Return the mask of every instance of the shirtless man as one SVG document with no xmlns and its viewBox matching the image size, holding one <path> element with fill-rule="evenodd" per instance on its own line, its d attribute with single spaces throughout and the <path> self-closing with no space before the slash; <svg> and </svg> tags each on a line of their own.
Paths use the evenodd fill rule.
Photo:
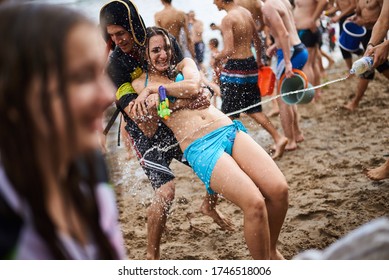
<svg viewBox="0 0 389 280">
<path fill-rule="evenodd" d="M 268 55 L 271 56 L 276 52 L 278 61 L 277 66 L 277 93 L 280 86 L 279 81 L 281 76 L 284 72 L 287 79 L 293 76 L 292 68 L 297 69 L 302 69 L 307 61 L 308 56 L 308 52 L 298 35 L 294 22 L 292 7 L 288 0 L 267 0 L 262 7 L 262 11 L 265 24 L 269 26 L 270 32 L 275 41 L 274 47 L 268 48 Z M 287 104 L 279 98 L 278 100 L 280 111 L 281 124 L 283 128 L 285 135 L 288 139 L 288 143 L 285 149 L 294 150 L 297 148 L 297 143 L 305 140 L 299 127 L 298 120 L 297 105 L 289 105 Z M 291 48 L 293 48 L 293 53 L 291 53 Z"/>
<path fill-rule="evenodd" d="M 296 27 L 298 31 L 298 34 L 301 40 L 308 49 L 308 60 L 303 70 L 309 81 L 314 86 L 320 85 L 320 67 L 317 61 L 319 54 L 319 46 L 321 33 L 317 26 L 317 22 L 327 3 L 327 0 L 294 0 L 295 5 L 294 14 Z M 321 89 L 315 89 L 315 100 L 320 96 Z"/>
<path fill-rule="evenodd" d="M 164 5 L 164 9 L 156 13 L 154 17 L 156 25 L 161 27 L 167 30 L 171 34 L 179 41 L 180 36 L 180 32 L 182 28 L 184 31 L 186 40 L 189 52 L 191 53 L 192 57 L 195 57 L 194 46 L 191 38 L 189 33 L 188 24 L 188 20 L 184 11 L 179 10 L 172 6 L 172 0 L 161 0 L 162 4 Z M 181 48 L 184 49 L 181 41 Z"/>
<path fill-rule="evenodd" d="M 223 35 L 224 47 L 219 54 L 214 55 L 215 61 L 227 60 L 220 77 L 220 87 L 222 95 L 222 105 L 221 110 L 232 118 L 239 118 L 240 112 L 244 112 L 267 130 L 272 137 L 275 143 L 275 151 L 271 158 L 276 159 L 282 156 L 288 140 L 285 136 L 281 135 L 263 112 L 261 105 L 250 108 L 255 104 L 260 103 L 261 99 L 257 82 L 258 74 L 258 68 L 262 67 L 261 56 L 261 41 L 251 14 L 248 10 L 238 5 L 232 0 L 213 0 L 219 10 L 224 10 L 228 13 L 222 20 L 220 28 Z M 251 50 L 251 45 L 253 41 L 256 53 L 256 60 Z"/>
<path fill-rule="evenodd" d="M 367 50 L 370 39 L 372 33 L 372 29 L 375 23 L 378 19 L 383 5 L 383 0 L 358 0 L 355 15 L 349 18 L 358 25 L 366 27 L 367 31 L 365 36 L 362 39 L 362 44 Z M 353 99 L 342 107 L 350 111 L 354 111 L 358 106 L 367 88 L 370 81 L 374 79 L 375 69 L 368 71 L 361 75 L 356 89 L 356 93 Z M 377 70 L 389 79 L 389 63 L 387 58 L 382 64 L 376 67 Z"/>
<path fill-rule="evenodd" d="M 374 55 L 374 62 L 373 67 L 377 67 L 379 65 L 383 63 L 388 56 L 389 48 L 389 41 L 387 40 L 380 44 L 379 44 L 385 37 L 389 29 L 389 16 L 388 18 L 389 10 L 389 0 L 383 0 L 383 5 L 381 10 L 380 15 L 372 31 L 372 33 L 365 55 L 369 56 Z M 386 179 L 389 179 L 389 159 L 387 159 L 385 163 L 375 168 L 366 170 L 365 173 L 368 178 L 372 180 L 378 181 Z"/>
<path fill-rule="evenodd" d="M 256 22 L 257 25 L 258 23 L 263 27 L 264 24 L 263 23 L 261 7 L 262 7 L 262 2 L 258 0 L 235 0 L 234 2 L 238 5 L 239 5 L 245 8 L 250 11 L 255 22 Z"/>
<path fill-rule="evenodd" d="M 343 24 L 347 18 L 354 14 L 356 6 L 356 0 L 336 0 L 334 6 L 326 11 L 326 15 L 327 13 L 331 18 L 331 22 L 334 23 L 338 22 L 339 24 L 339 36 L 343 31 Z M 348 70 L 350 70 L 352 66 L 352 53 L 342 48 L 340 48 L 342 55 L 343 59 L 344 59 L 347 66 Z M 336 14 L 337 11 L 340 11 L 340 13 Z"/>
<path fill-rule="evenodd" d="M 195 56 L 194 59 L 200 69 L 201 70 L 205 73 L 206 71 L 203 65 L 205 49 L 205 44 L 202 37 L 203 31 L 204 31 L 203 22 L 195 17 L 195 13 L 192 9 L 188 14 L 188 25 L 191 38 L 192 42 L 194 45 Z"/>
</svg>

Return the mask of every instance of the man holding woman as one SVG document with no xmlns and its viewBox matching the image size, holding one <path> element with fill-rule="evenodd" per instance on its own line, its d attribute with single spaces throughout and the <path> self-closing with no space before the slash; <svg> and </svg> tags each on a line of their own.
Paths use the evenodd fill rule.
<svg viewBox="0 0 389 280">
<path fill-rule="evenodd" d="M 244 125 L 238 121 L 234 121 L 213 106 L 208 107 L 195 110 L 183 109 L 173 111 L 168 119 L 162 120 L 174 133 L 185 156 L 191 166 L 199 177 L 204 183 L 209 194 L 219 193 L 242 209 L 244 217 L 244 235 L 249 251 L 254 259 L 283 259 L 276 247 L 279 235 L 288 207 L 288 186 L 284 176 L 270 156 L 247 134 Z M 190 58 L 186 58 L 175 64 L 171 40 L 165 30 L 157 27 L 148 28 L 144 57 L 148 60 L 146 72 L 133 82 L 133 86 L 140 96 L 129 107 L 131 114 L 142 116 L 153 108 L 156 115 L 156 108 L 159 98 L 158 92 L 161 84 L 166 91 L 168 96 L 180 99 L 189 99 L 194 98 L 199 94 L 201 86 L 201 76 L 194 61 Z M 184 76 L 184 80 L 177 82 L 173 82 L 179 72 Z"/>
<path fill-rule="evenodd" d="M 174 175 L 169 166 L 173 159 L 182 161 L 182 153 L 172 132 L 167 126 L 153 118 L 139 118 L 135 115 L 129 114 L 128 106 L 132 101 L 137 99 L 137 95 L 132 85 L 132 81 L 141 75 L 143 70 L 143 63 L 141 51 L 146 39 L 146 30 L 143 20 L 134 3 L 130 0 L 117 1 L 113 0 L 103 6 L 100 12 L 100 24 L 106 43 L 112 51 L 109 57 L 107 71 L 117 88 L 116 97 L 118 110 L 122 112 L 128 137 L 130 138 L 139 161 L 155 192 L 153 200 L 148 209 L 147 218 L 147 259 L 160 259 L 160 244 L 170 207 L 175 195 Z M 221 216 L 216 210 L 217 196 L 206 196 L 201 207 L 202 213 L 211 217 L 222 229 L 233 230 L 232 224 Z M 196 100 L 190 100 L 186 102 L 177 102 L 176 106 L 199 106 L 205 99 L 201 96 Z M 175 60 L 180 61 L 183 57 L 174 37 L 171 36 L 175 50 Z"/>
</svg>

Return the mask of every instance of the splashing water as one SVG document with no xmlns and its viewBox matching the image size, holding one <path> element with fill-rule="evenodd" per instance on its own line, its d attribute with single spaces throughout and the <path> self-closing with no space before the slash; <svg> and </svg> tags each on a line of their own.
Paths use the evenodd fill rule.
<svg viewBox="0 0 389 280">
<path fill-rule="evenodd" d="M 282 96 L 285 96 L 305 91 L 307 89 L 300 89 L 302 90 L 298 90 L 279 94 L 268 99 L 249 106 L 240 110 L 226 114 L 222 118 L 227 117 L 236 114 L 244 112 L 249 109 L 265 104 Z M 182 142 L 190 136 L 194 134 L 204 128 L 212 124 L 218 120 L 221 118 L 219 118 L 215 120 L 198 128 L 189 135 L 185 137 L 179 142 L 177 143 L 164 148 L 155 147 L 151 148 L 145 152 L 143 156 L 140 160 L 144 160 L 144 157 L 150 152 L 156 149 L 162 152 L 166 152 L 180 144 Z M 313 86 L 311 89 L 315 90 L 331 84 L 343 81 L 349 78 L 350 76 L 351 75 L 346 75 L 348 76 L 344 77 L 330 81 L 324 83 L 316 86 Z M 150 168 L 153 169 L 158 170 L 155 168 Z"/>
</svg>

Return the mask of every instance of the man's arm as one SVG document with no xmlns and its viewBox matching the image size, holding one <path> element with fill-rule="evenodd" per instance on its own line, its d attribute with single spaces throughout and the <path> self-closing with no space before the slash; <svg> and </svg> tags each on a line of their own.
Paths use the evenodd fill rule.
<svg viewBox="0 0 389 280">
<path fill-rule="evenodd" d="M 389 27 L 389 0 L 383 0 L 383 5 L 378 19 L 373 28 L 371 36 L 369 43 L 369 45 L 375 46 L 381 42 L 385 37 L 388 31 Z"/>
<path fill-rule="evenodd" d="M 289 33 L 286 28 L 280 15 L 276 9 L 270 5 L 265 5 L 263 9 L 263 14 L 268 22 L 275 40 L 277 43 L 279 48 L 281 48 L 284 56 L 285 66 L 285 74 L 288 78 L 293 76 L 291 59 L 290 55 L 290 51 L 291 45 L 290 47 Z"/>
<path fill-rule="evenodd" d="M 232 20 L 229 18 L 225 17 L 222 21 L 221 25 L 220 26 L 220 30 L 223 36 L 223 49 L 216 55 L 214 57 L 215 60 L 218 61 L 222 60 L 227 59 L 233 54 L 234 46 L 233 27 Z"/>
<path fill-rule="evenodd" d="M 316 6 L 316 7 L 313 13 L 311 20 L 311 28 L 310 28 L 313 32 L 317 30 L 317 27 L 316 22 L 320 17 L 324 9 L 327 4 L 327 0 L 318 0 Z"/>
</svg>

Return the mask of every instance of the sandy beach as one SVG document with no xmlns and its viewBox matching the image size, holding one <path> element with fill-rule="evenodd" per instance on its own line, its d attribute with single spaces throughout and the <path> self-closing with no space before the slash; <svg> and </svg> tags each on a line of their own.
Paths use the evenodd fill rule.
<svg viewBox="0 0 389 280">
<path fill-rule="evenodd" d="M 290 187 L 288 212 L 279 239 L 279 250 L 288 259 L 307 249 L 322 249 L 359 226 L 375 218 L 389 213 L 389 180 L 378 182 L 370 181 L 363 173 L 364 168 L 375 167 L 383 163 L 389 155 L 389 85 L 387 79 L 377 73 L 375 80 L 371 82 L 357 110 L 351 113 L 341 107 L 352 96 L 357 84 L 357 79 L 353 78 L 326 86 L 319 100 L 314 103 L 299 105 L 300 121 L 305 138 L 296 151 L 286 152 L 283 157 L 276 162 L 286 177 Z M 232 221 L 236 229 L 234 232 L 223 231 L 207 217 L 198 212 L 205 192 L 204 186 L 190 168 L 178 162 L 173 162 L 171 166 L 176 175 L 176 197 L 171 209 L 167 224 L 168 229 L 162 239 L 161 258 L 169 260 L 182 259 L 208 260 L 213 259 L 229 259 L 240 260 L 251 259 L 243 237 L 243 217 L 240 209 L 221 197 L 217 209 Z M 135 158 L 128 160 L 124 145 L 117 147 L 117 128 L 112 128 L 109 134 L 107 159 L 109 164 L 112 182 L 116 190 L 121 224 L 129 259 L 146 259 L 146 210 L 152 196 L 152 188 Z M 270 135 L 244 115 L 241 120 L 247 127 L 250 135 L 267 151 L 272 142 Z M 329 70 L 327 80 L 334 80 L 345 76 L 346 69 L 343 63 L 339 63 Z M 282 133 L 278 116 L 270 118 Z M 272 106 L 270 102 L 263 104 L 264 113 L 268 112 Z"/>
</svg>

